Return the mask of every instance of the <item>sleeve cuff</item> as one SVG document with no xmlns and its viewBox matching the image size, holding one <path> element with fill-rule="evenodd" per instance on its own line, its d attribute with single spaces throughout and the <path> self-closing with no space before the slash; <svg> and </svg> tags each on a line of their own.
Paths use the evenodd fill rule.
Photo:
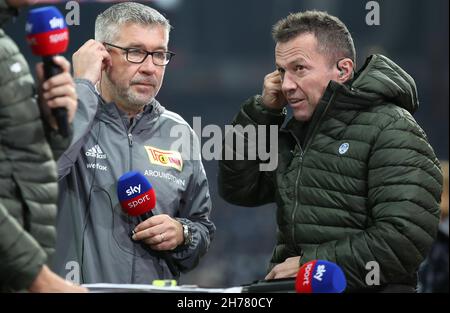
<svg viewBox="0 0 450 313">
<path fill-rule="evenodd" d="M 282 110 L 267 108 L 262 104 L 260 94 L 252 97 L 245 102 L 242 107 L 242 112 L 250 118 L 255 124 L 262 125 L 276 125 L 281 126 L 285 120 L 286 114 L 286 108 L 280 109 Z"/>
</svg>

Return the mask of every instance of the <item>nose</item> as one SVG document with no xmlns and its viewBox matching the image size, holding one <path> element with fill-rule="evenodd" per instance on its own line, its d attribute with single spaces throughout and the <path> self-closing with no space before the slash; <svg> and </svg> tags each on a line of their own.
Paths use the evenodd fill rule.
<svg viewBox="0 0 450 313">
<path fill-rule="evenodd" d="M 157 67 L 153 62 L 152 55 L 148 55 L 144 62 L 140 65 L 139 70 L 139 72 L 145 74 L 150 75 L 155 73 L 157 69 Z"/>
<path fill-rule="evenodd" d="M 287 94 L 293 91 L 297 88 L 297 83 L 293 79 L 291 74 L 287 71 L 284 74 L 284 76 L 282 82 L 282 91 L 286 94 Z"/>
</svg>

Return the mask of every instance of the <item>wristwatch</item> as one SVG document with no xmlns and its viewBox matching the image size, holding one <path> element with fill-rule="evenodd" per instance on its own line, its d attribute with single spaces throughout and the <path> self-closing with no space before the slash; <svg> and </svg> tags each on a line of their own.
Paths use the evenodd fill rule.
<svg viewBox="0 0 450 313">
<path fill-rule="evenodd" d="M 178 221 L 182 224 L 183 229 L 184 245 L 187 246 L 191 244 L 193 239 L 192 234 L 192 232 L 190 228 L 186 223 L 181 220 Z"/>
</svg>

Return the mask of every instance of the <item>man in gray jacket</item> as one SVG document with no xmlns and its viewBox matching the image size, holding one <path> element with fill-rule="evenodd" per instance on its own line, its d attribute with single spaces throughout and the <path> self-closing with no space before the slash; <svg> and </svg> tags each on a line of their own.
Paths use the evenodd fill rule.
<svg viewBox="0 0 450 313">
<path fill-rule="evenodd" d="M 183 272 L 194 268 L 208 249 L 215 227 L 209 219 L 211 204 L 207 180 L 199 154 L 198 140 L 191 128 L 180 116 L 165 109 L 154 99 L 162 84 L 165 68 L 173 55 L 168 49 L 170 24 L 159 12 L 144 5 L 131 2 L 115 4 L 98 16 L 95 25 L 95 40 L 88 40 L 73 56 L 74 73 L 80 104 L 74 120 L 74 136 L 71 146 L 63 155 L 58 164 L 60 180 L 60 208 L 57 227 L 58 235 L 55 270 L 66 278 L 85 283 L 134 283 L 149 284 L 155 279 L 169 279 L 178 277 L 178 273 L 172 274 L 160 252 L 168 253 L 179 271 Z M 118 178 L 128 171 L 139 171 L 148 178 L 156 192 L 157 200 L 154 216 L 141 223 L 122 212 L 116 192 Z M 174 145 L 180 138 L 170 136 L 174 129 L 189 135 L 181 137 L 181 145 L 189 149 L 175 149 Z"/>
</svg>

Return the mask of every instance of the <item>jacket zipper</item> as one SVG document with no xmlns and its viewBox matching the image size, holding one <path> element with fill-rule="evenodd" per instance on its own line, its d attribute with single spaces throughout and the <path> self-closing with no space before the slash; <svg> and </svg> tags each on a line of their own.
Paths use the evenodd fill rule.
<svg viewBox="0 0 450 313">
<path fill-rule="evenodd" d="M 298 169 L 295 185 L 295 204 L 294 209 L 292 212 L 291 219 L 292 225 L 293 225 L 291 234 L 292 236 L 292 241 L 294 245 L 294 247 L 296 246 L 295 239 L 295 231 L 294 220 L 298 205 L 298 197 L 299 195 L 298 186 L 302 169 L 303 161 L 304 151 L 301 146 L 300 143 L 297 138 L 293 133 L 291 133 L 295 139 L 300 150 L 299 171 Z"/>
<path fill-rule="evenodd" d="M 134 127 L 132 124 L 128 130 L 126 126 L 124 123 L 125 132 L 126 130 L 128 140 L 129 148 L 129 171 L 133 171 L 133 159 L 132 155 L 133 145 L 133 136 L 132 131 L 136 128 L 139 123 L 144 117 L 143 115 L 134 125 Z M 134 283 L 135 272 L 136 260 L 136 246 L 134 243 L 133 248 L 133 256 L 131 272 L 131 283 Z"/>
<path fill-rule="evenodd" d="M 129 171 L 133 170 L 133 160 L 132 156 L 133 142 L 133 138 L 132 131 L 136 126 L 139 122 L 140 121 L 139 119 L 134 126 L 127 129 L 126 125 L 124 123 L 125 130 L 127 133 L 128 142 L 129 146 Z M 131 273 L 131 283 L 134 283 L 135 272 L 136 262 L 136 246 L 137 245 L 133 244 L 133 255 Z"/>
<path fill-rule="evenodd" d="M 296 245 L 295 238 L 295 233 L 294 220 L 298 205 L 299 193 L 298 186 L 302 169 L 304 156 L 309 147 L 310 144 L 315 136 L 320 124 L 322 119 L 326 114 L 328 110 L 336 95 L 336 91 L 334 91 L 327 104 L 318 121 L 315 125 L 311 125 L 314 127 L 311 132 L 310 138 L 305 138 L 305 149 L 303 150 L 300 143 L 298 139 L 292 131 L 289 131 L 294 138 L 300 150 L 300 165 L 298 170 L 297 175 L 295 186 L 295 204 L 294 209 L 291 216 L 291 222 L 293 226 L 291 236 L 292 234 L 292 241 L 295 249 Z M 300 253 L 304 253 L 301 250 Z"/>
<path fill-rule="evenodd" d="M 133 136 L 131 132 L 131 131 L 127 134 L 129 146 L 129 153 L 130 163 L 129 170 L 131 171 L 133 167 L 132 166 L 132 156 L 133 140 Z"/>
<path fill-rule="evenodd" d="M 129 146 L 129 171 L 131 171 L 133 167 L 132 166 L 132 156 L 133 140 L 131 132 L 131 130 L 129 130 L 129 131 L 127 134 Z M 133 255 L 131 273 L 131 283 L 134 283 L 135 272 L 136 258 L 136 246 L 137 245 L 133 244 Z"/>
</svg>

